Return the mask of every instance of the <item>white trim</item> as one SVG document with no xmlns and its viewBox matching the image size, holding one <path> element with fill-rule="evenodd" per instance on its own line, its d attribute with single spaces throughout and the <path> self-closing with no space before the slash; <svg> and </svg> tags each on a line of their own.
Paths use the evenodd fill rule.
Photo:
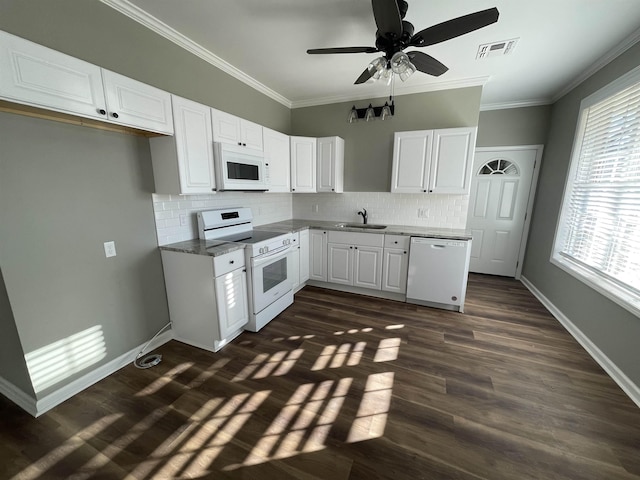
<svg viewBox="0 0 640 480">
<path fill-rule="evenodd" d="M 506 146 L 490 147 L 477 147 L 474 152 L 509 151 L 537 150 L 534 164 L 527 203 L 526 214 L 523 225 L 523 229 L 519 251 L 518 260 L 518 265 L 516 269 L 515 278 L 519 280 L 521 276 L 524 260 L 532 216 L 534 202 L 537 186 L 544 146 L 540 144 L 535 145 Z"/>
<path fill-rule="evenodd" d="M 0 376 L 0 393 L 31 415 L 35 417 L 37 411 L 35 398 L 29 395 L 12 383 Z"/>
<path fill-rule="evenodd" d="M 552 97 L 553 104 L 591 76 L 637 43 L 640 39 L 640 28 L 627 37 L 621 42 L 608 52 L 596 62 L 594 63 L 586 70 L 558 92 Z"/>
<path fill-rule="evenodd" d="M 604 370 L 638 407 L 640 407 L 640 387 L 627 377 L 621 369 L 604 353 L 565 315 L 539 290 L 525 277 L 521 277 L 520 281 L 547 309 Z"/>
<path fill-rule="evenodd" d="M 38 400 L 28 395 L 0 376 L 0 392 L 34 417 L 38 417 L 77 394 L 132 362 L 144 344 L 138 346 L 55 391 Z M 170 330 L 158 336 L 147 348 L 150 351 L 164 344 L 173 339 L 173 332 Z"/>
<path fill-rule="evenodd" d="M 623 308 L 640 318 L 640 302 L 635 294 L 617 283 L 608 279 L 606 275 L 595 268 L 589 269 L 562 255 L 564 232 L 566 228 L 565 218 L 571 198 L 571 193 L 576 172 L 579 167 L 581 152 L 587 121 L 587 112 L 589 108 L 627 88 L 640 82 L 640 65 L 605 85 L 581 100 L 570 158 L 570 162 L 564 185 L 562 201 L 557 218 L 550 258 L 550 262 L 586 285 L 592 288 Z"/>
<path fill-rule="evenodd" d="M 480 86 L 484 86 L 490 78 L 489 76 L 482 76 L 464 79 L 411 86 L 401 87 L 395 87 L 394 97 L 411 94 L 471 87 Z M 390 87 L 386 87 L 379 89 L 379 93 L 368 92 L 356 95 L 351 94 L 295 101 L 291 103 L 291 109 L 300 108 L 347 102 L 387 97 L 390 91 Z"/>
<path fill-rule="evenodd" d="M 101 2 L 167 39 L 230 75 L 285 106 L 291 109 L 291 102 L 286 98 L 253 78 L 171 27 L 127 0 L 100 0 Z"/>
<path fill-rule="evenodd" d="M 554 104 L 553 100 L 549 98 L 543 99 L 536 99 L 520 101 L 507 102 L 488 104 L 481 104 L 480 111 L 484 111 L 499 110 L 515 108 L 531 107 L 549 105 Z"/>
</svg>

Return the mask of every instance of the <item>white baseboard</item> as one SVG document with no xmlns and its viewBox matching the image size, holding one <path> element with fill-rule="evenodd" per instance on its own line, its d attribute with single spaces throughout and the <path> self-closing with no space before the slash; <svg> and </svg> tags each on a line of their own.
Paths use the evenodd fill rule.
<svg viewBox="0 0 640 480">
<path fill-rule="evenodd" d="M 0 377 L 0 392 L 20 407 L 35 417 L 39 416 L 115 372 L 132 362 L 145 344 L 142 344 L 136 347 L 68 384 L 38 400 L 27 394 L 11 383 Z M 147 348 L 148 352 L 174 339 L 172 329 L 157 336 Z"/>
<path fill-rule="evenodd" d="M 523 275 L 520 280 L 523 284 L 549 311 L 578 342 L 618 385 L 629 397 L 640 408 L 640 387 L 627 377 L 621 369 L 603 352 L 563 313 Z"/>
<path fill-rule="evenodd" d="M 12 383 L 0 376 L 0 393 L 27 412 L 33 416 L 37 416 L 36 399 L 21 389 L 17 387 Z"/>
</svg>

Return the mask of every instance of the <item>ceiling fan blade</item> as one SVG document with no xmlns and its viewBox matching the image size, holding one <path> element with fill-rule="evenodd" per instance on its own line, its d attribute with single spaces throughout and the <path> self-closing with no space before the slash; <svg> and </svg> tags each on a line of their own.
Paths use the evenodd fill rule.
<svg viewBox="0 0 640 480">
<path fill-rule="evenodd" d="M 422 52 L 414 51 L 406 53 L 412 63 L 415 65 L 416 69 L 422 72 L 436 77 L 441 75 L 448 71 L 448 67 L 429 55 Z"/>
<path fill-rule="evenodd" d="M 360 84 L 364 83 L 371 78 L 371 74 L 368 68 L 366 68 L 354 83 L 355 84 Z"/>
<path fill-rule="evenodd" d="M 427 28 L 415 34 L 410 40 L 409 46 L 421 47 L 436 44 L 465 34 L 497 22 L 499 15 L 498 9 L 494 7 L 486 10 L 480 11 L 453 19 Z"/>
<path fill-rule="evenodd" d="M 401 36 L 403 31 L 401 15 L 398 6 L 397 0 L 372 0 L 372 6 L 376 24 L 379 32 L 382 36 L 388 33 L 396 34 L 397 38 Z"/>
<path fill-rule="evenodd" d="M 356 53 L 374 53 L 378 51 L 376 47 L 338 47 L 334 48 L 329 48 L 311 49 L 307 50 L 307 54 L 333 54 Z"/>
</svg>

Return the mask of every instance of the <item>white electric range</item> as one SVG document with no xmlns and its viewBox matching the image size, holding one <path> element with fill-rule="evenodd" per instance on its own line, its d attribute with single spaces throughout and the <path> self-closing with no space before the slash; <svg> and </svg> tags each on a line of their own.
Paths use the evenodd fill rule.
<svg viewBox="0 0 640 480">
<path fill-rule="evenodd" d="M 253 228 L 251 209 L 243 207 L 204 211 L 197 214 L 200 239 L 225 241 L 245 244 L 245 256 L 247 268 L 247 277 L 249 296 L 249 322 L 245 329 L 257 332 L 286 308 L 293 303 L 292 280 L 293 275 L 290 257 L 292 250 L 292 235 L 288 233 L 265 231 Z"/>
</svg>

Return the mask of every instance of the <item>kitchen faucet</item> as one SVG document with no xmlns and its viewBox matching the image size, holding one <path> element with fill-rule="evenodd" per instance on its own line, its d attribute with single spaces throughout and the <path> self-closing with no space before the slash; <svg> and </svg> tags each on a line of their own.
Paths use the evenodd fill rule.
<svg viewBox="0 0 640 480">
<path fill-rule="evenodd" d="M 358 211 L 357 214 L 362 216 L 364 224 L 367 224 L 368 216 L 367 217 L 367 212 L 365 208 L 363 208 L 362 211 Z"/>
</svg>

